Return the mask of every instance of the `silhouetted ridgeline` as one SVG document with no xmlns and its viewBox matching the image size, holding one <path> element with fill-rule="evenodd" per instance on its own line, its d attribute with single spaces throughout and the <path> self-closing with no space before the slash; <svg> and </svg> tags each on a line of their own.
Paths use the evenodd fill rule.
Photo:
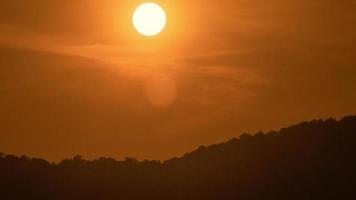
<svg viewBox="0 0 356 200">
<path fill-rule="evenodd" d="M 305 122 L 279 131 L 266 134 L 259 133 L 254 136 L 243 134 L 240 139 L 234 139 L 226 143 L 201 148 L 182 157 L 169 160 L 163 163 L 155 161 L 147 161 L 139 162 L 134 159 L 127 159 L 123 161 L 116 161 L 112 159 L 102 158 L 92 161 L 86 161 L 78 157 L 71 159 L 65 160 L 58 164 L 51 164 L 44 160 L 25 157 L 18 157 L 2 154 L 0 158 L 0 199 L 23 200 L 35 199 L 40 200 L 111 200 L 115 199 L 130 200 L 148 200 L 153 199 L 164 200 L 183 200 L 266 199 L 281 199 L 285 200 L 298 199 L 356 199 L 356 117 L 347 117 L 339 121 L 332 120 Z"/>
</svg>

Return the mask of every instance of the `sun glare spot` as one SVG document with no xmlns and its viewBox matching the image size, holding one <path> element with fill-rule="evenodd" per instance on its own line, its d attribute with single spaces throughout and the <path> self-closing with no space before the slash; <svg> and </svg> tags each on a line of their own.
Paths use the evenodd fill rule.
<svg viewBox="0 0 356 200">
<path fill-rule="evenodd" d="M 152 3 L 145 3 L 141 5 L 140 5 L 135 11 L 132 18 L 133 24 L 136 30 L 140 33 L 145 36 L 153 36 L 157 35 L 161 32 L 162 32 L 165 27 L 166 23 L 166 16 L 165 12 L 158 4 Z"/>
</svg>

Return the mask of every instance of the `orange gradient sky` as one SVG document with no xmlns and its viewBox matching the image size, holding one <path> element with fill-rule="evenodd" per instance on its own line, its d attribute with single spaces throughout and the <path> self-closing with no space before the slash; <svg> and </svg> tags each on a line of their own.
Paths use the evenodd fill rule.
<svg viewBox="0 0 356 200">
<path fill-rule="evenodd" d="M 356 113 L 356 43 L 355 39 L 356 3 L 352 0 L 282 0 L 263 1 L 259 0 L 198 0 L 194 1 L 182 0 L 153 1 L 164 7 L 168 19 L 166 29 L 158 36 L 150 38 L 144 37 L 135 31 L 131 19 L 134 9 L 145 1 L 127 0 L 13 0 L 0 3 L 0 150 L 6 153 L 23 154 L 45 158 L 56 161 L 78 154 L 88 158 L 103 156 L 122 158 L 126 156 L 153 159 L 165 159 L 180 155 L 201 145 L 221 142 L 246 132 L 275 129 L 299 121 L 317 118 L 336 117 Z"/>
</svg>

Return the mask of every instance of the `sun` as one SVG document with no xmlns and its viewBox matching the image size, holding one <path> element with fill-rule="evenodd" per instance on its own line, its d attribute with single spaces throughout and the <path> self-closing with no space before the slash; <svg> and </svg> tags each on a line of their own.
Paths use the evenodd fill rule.
<svg viewBox="0 0 356 200">
<path fill-rule="evenodd" d="M 166 25 L 167 20 L 165 11 L 158 4 L 154 3 L 145 3 L 141 5 L 135 10 L 135 11 L 132 18 L 133 24 L 136 30 L 141 34 L 145 36 L 153 36 L 157 35 L 161 32 L 162 32 Z"/>
</svg>

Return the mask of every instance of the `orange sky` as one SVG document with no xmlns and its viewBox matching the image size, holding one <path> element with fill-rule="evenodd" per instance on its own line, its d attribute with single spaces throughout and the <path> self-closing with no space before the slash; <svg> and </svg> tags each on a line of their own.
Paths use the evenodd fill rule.
<svg viewBox="0 0 356 200">
<path fill-rule="evenodd" d="M 107 156 L 118 158 L 129 156 L 152 159 L 165 159 L 180 155 L 201 145 L 221 142 L 246 132 L 275 129 L 299 121 L 317 118 L 336 117 L 356 113 L 356 27 L 356 2 L 352 0 L 272 0 L 267 2 L 259 0 L 176 0 L 158 1 L 168 14 L 168 26 L 160 35 L 149 39 L 139 35 L 131 24 L 132 11 L 143 1 L 129 0 L 13 0 L 0 3 L 0 150 L 6 153 L 25 154 L 57 161 L 78 154 L 88 158 Z"/>
</svg>

